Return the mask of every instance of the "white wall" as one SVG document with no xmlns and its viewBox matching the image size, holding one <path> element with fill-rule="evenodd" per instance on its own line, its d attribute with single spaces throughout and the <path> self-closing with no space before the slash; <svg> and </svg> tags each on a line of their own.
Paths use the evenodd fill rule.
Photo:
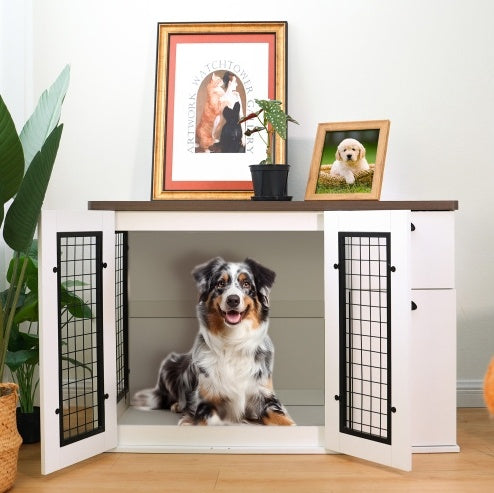
<svg viewBox="0 0 494 493">
<path fill-rule="evenodd" d="M 30 66 L 31 50 L 30 22 L 31 16 L 31 3 L 27 1 L 0 0 L 0 92 L 19 131 L 25 119 L 26 95 L 32 93 L 32 87 L 27 88 L 28 80 L 26 73 Z M 5 279 L 6 267 L 11 257 L 11 252 L 1 240 L 0 242 L 0 289 L 5 288 Z"/>
<path fill-rule="evenodd" d="M 289 25 L 288 58 L 288 110 L 302 125 L 291 127 L 288 146 L 291 168 L 290 191 L 297 199 L 303 199 L 317 123 L 387 118 L 392 120 L 381 199 L 458 199 L 461 207 L 457 215 L 458 357 L 458 379 L 479 383 L 490 356 L 494 353 L 494 307 L 491 281 L 494 277 L 492 216 L 494 172 L 491 149 L 494 132 L 494 45 L 492 31 L 494 2 L 486 0 L 309 0 L 302 3 L 251 1 L 232 5 L 200 1 L 174 2 L 159 0 L 33 0 L 33 56 L 32 81 L 36 97 L 48 86 L 66 63 L 72 64 L 71 82 L 62 117 L 65 125 L 60 152 L 46 200 L 46 208 L 85 208 L 88 200 L 149 200 L 151 183 L 156 22 L 165 21 L 287 20 Z M 3 45 L 2 52 L 14 49 Z"/>
</svg>

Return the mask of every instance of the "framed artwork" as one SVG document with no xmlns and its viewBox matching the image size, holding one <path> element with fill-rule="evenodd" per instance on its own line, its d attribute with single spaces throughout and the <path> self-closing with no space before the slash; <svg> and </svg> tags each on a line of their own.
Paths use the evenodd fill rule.
<svg viewBox="0 0 494 493">
<path fill-rule="evenodd" d="M 387 145 L 390 124 L 389 120 L 334 123 L 319 123 L 316 136 L 308 181 L 304 200 L 378 200 L 380 197 Z"/>
<path fill-rule="evenodd" d="M 252 195 L 252 183 L 249 166 L 263 160 L 266 146 L 255 136 L 247 137 L 243 134 L 251 123 L 238 124 L 239 118 L 258 109 L 253 99 L 277 99 L 286 103 L 286 56 L 287 22 L 236 22 L 232 23 L 158 23 L 154 129 L 152 198 L 156 200 L 178 199 L 249 199 Z M 285 162 L 286 142 L 278 138 L 275 144 L 275 153 L 280 162 Z"/>
</svg>

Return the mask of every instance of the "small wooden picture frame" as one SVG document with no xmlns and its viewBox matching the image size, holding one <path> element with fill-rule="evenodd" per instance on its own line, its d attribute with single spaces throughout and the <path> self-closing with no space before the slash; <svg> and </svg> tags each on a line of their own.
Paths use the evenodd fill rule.
<svg viewBox="0 0 494 493">
<path fill-rule="evenodd" d="M 332 123 L 319 123 L 316 136 L 306 192 L 304 200 L 379 200 L 380 197 L 390 123 L 388 119 L 371 121 Z"/>
</svg>

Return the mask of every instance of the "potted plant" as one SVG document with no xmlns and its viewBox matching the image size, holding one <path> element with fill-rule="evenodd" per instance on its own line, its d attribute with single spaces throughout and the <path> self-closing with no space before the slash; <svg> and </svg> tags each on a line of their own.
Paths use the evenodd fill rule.
<svg viewBox="0 0 494 493">
<path fill-rule="evenodd" d="M 38 312 L 39 301 L 38 292 L 38 253 L 37 242 L 35 238 L 27 255 L 27 264 L 26 273 L 20 291 L 19 299 L 13 320 L 6 358 L 6 364 L 9 368 L 14 381 L 19 386 L 19 399 L 20 405 L 17 409 L 17 427 L 24 443 L 34 443 L 40 441 L 40 418 L 39 407 L 34 405 L 35 396 L 39 381 L 39 377 L 35 374 L 39 361 Z M 68 311 L 70 318 L 62 317 L 66 324 L 70 323 L 74 318 L 84 318 L 89 319 L 93 317 L 90 306 L 81 299 L 71 288 L 77 285 L 83 285 L 82 281 L 73 283 L 65 282 L 60 285 L 60 308 L 63 314 Z M 11 281 L 15 260 L 15 256 L 10 262 L 6 280 Z M 62 357 L 66 360 L 91 372 L 90 367 L 70 358 Z M 4 303 L 9 290 L 0 293 L 0 298 Z M 24 263 L 24 253 L 19 260 Z"/>
<path fill-rule="evenodd" d="M 14 266 L 9 287 L 4 301 L 0 300 L 0 417 L 8 414 L 3 412 L 3 404 L 12 394 L 16 395 L 17 389 L 3 392 L 2 385 L 8 347 L 15 313 L 27 267 L 27 254 L 21 262 L 21 254 L 28 252 L 32 242 L 61 138 L 63 126 L 58 124 L 63 100 L 67 91 L 70 71 L 68 65 L 61 73 L 51 88 L 42 94 L 34 112 L 18 134 L 11 116 L 1 96 L 0 97 L 0 227 L 3 223 L 3 236 L 6 243 L 14 252 Z M 10 464 L 0 482 L 0 491 L 5 491 L 11 487 L 15 480 L 18 449 L 20 445 L 20 439 L 10 438 L 3 431 L 0 440 L 0 455 L 2 464 Z M 15 424 L 15 407 L 13 413 Z M 6 212 L 5 206 L 10 203 Z M 6 429 L 11 429 L 7 423 Z"/>
<path fill-rule="evenodd" d="M 266 146 L 266 157 L 258 164 L 250 166 L 254 189 L 254 195 L 253 200 L 292 200 L 287 194 L 287 182 L 289 167 L 286 163 L 273 166 L 274 162 L 274 143 L 275 135 L 278 135 L 281 139 L 286 140 L 287 136 L 287 126 L 288 122 L 299 123 L 283 111 L 280 100 L 267 100 L 255 99 L 256 104 L 259 106 L 259 110 L 248 115 L 240 120 L 239 123 L 243 123 L 256 118 L 260 124 L 248 129 L 243 133 L 247 136 L 257 133 Z"/>
</svg>

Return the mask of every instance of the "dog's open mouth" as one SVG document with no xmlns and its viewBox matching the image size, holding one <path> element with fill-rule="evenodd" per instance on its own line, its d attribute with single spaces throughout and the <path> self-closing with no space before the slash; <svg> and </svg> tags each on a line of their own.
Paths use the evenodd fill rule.
<svg viewBox="0 0 494 493">
<path fill-rule="evenodd" d="M 235 325 L 241 322 L 243 318 L 243 316 L 245 312 L 239 312 L 235 310 L 231 310 L 227 312 L 222 312 L 223 317 L 226 322 L 231 325 Z"/>
</svg>

